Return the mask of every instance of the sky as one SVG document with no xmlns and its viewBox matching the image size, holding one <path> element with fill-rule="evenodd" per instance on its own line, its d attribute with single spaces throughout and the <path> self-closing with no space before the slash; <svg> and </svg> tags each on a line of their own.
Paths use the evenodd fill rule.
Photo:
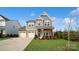
<svg viewBox="0 0 79 59">
<path fill-rule="evenodd" d="M 78 14 L 79 16 L 79 8 L 75 7 L 0 7 L 0 14 L 6 17 L 11 20 L 18 20 L 21 25 L 22 26 L 26 26 L 26 21 L 31 20 L 35 20 L 43 11 L 47 12 L 50 17 L 52 17 L 52 19 L 54 22 L 53 26 L 54 26 L 56 30 L 59 30 L 63 28 L 64 26 L 64 19 L 66 19 L 70 17 L 70 15 L 74 17 L 77 17 L 76 23 L 77 21 L 79 23 L 78 17 L 79 19 Z"/>
</svg>

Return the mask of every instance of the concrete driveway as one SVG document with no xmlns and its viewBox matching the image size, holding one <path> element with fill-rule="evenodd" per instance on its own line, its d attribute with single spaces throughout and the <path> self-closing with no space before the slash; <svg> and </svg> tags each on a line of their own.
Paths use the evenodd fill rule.
<svg viewBox="0 0 79 59">
<path fill-rule="evenodd" d="M 21 51 L 31 42 L 33 38 L 11 38 L 9 39 L 0 41 L 0 51 Z"/>
</svg>

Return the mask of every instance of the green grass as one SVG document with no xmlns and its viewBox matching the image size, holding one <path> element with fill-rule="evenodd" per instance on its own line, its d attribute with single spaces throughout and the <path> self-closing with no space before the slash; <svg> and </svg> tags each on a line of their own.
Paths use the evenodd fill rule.
<svg viewBox="0 0 79 59">
<path fill-rule="evenodd" d="M 9 38 L 10 37 L 6 37 L 4 38 L 0 38 L 0 40 L 5 40 Z"/>
<path fill-rule="evenodd" d="M 40 39 L 36 40 L 35 39 L 33 40 L 32 41 L 24 50 L 25 51 L 64 51 L 66 47 L 68 41 L 63 39 L 53 40 L 38 40 Z M 72 42 L 71 40 L 71 44 L 75 44 L 76 45 L 71 47 L 74 48 L 72 49 L 79 50 L 79 42 Z"/>
</svg>

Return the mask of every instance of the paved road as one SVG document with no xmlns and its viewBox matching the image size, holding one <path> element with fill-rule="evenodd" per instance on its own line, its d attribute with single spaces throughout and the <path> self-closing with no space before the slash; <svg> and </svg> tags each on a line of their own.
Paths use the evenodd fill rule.
<svg viewBox="0 0 79 59">
<path fill-rule="evenodd" d="M 33 38 L 11 38 L 6 40 L 0 41 L 0 51 L 21 51 L 31 42 Z"/>
</svg>

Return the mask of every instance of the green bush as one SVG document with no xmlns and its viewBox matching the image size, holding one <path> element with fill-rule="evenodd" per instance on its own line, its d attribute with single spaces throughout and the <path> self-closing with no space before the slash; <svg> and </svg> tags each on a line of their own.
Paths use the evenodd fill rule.
<svg viewBox="0 0 79 59">
<path fill-rule="evenodd" d="M 75 41 L 79 41 L 79 32 L 71 32 L 70 35 L 70 40 Z"/>
<path fill-rule="evenodd" d="M 18 34 L 7 34 L 7 37 L 18 37 Z"/>
<path fill-rule="evenodd" d="M 62 36 L 63 32 L 59 31 L 56 31 L 58 32 L 55 32 L 54 36 L 57 40 L 58 37 L 58 39 L 62 39 L 63 38 L 63 34 Z"/>
<path fill-rule="evenodd" d="M 1 35 L 1 38 L 5 38 L 7 36 L 5 35 Z"/>
<path fill-rule="evenodd" d="M 63 39 L 68 40 L 68 32 L 64 31 L 65 32 L 58 31 L 56 32 L 55 33 L 56 40 L 58 38 L 59 39 Z M 70 32 L 70 40 L 73 41 L 79 41 L 79 32 L 71 31 Z"/>
<path fill-rule="evenodd" d="M 62 36 L 64 37 L 62 38 L 67 40 L 68 38 L 68 32 L 63 32 Z"/>
</svg>

